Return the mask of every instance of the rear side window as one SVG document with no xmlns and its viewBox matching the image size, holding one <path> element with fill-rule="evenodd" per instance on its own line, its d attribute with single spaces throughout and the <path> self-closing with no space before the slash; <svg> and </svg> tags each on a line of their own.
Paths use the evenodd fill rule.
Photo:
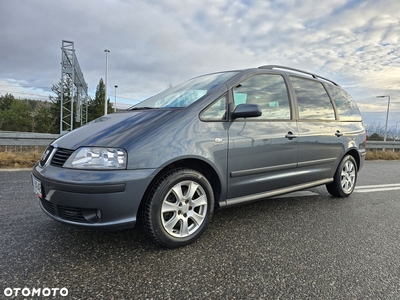
<svg viewBox="0 0 400 300">
<path fill-rule="evenodd" d="M 326 86 L 329 93 L 338 111 L 340 120 L 345 121 L 361 121 L 362 119 L 360 112 L 355 102 L 351 96 L 345 91 L 341 88 L 333 85 L 327 84 Z"/>
<path fill-rule="evenodd" d="M 241 104 L 247 103 L 248 104 L 259 104 L 262 110 L 262 115 L 256 119 L 269 120 L 291 119 L 291 114 L 288 95 L 285 81 L 281 75 L 271 74 L 261 74 L 249 78 L 242 82 L 233 89 L 233 93 L 235 106 Z"/>
<path fill-rule="evenodd" d="M 299 114 L 299 118 L 302 119 L 330 120 L 335 120 L 335 113 L 330 99 L 324 87 L 320 82 L 312 80 L 297 77 L 293 76 L 290 76 L 297 100 Z"/>
</svg>

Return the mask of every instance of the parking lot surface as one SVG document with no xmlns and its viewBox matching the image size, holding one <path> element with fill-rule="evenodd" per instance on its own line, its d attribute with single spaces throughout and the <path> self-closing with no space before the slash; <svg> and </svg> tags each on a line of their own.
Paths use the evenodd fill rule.
<svg viewBox="0 0 400 300">
<path fill-rule="evenodd" d="M 333 198 L 321 187 L 245 205 L 217 211 L 207 231 L 197 242 L 186 247 L 170 250 L 161 248 L 148 241 L 140 227 L 134 229 L 114 232 L 101 232 L 78 229 L 60 224 L 49 218 L 41 211 L 37 197 L 33 193 L 29 171 L 0 171 L 0 221 L 1 227 L 0 298 L 11 299 L 31 299 L 33 289 L 52 292 L 46 299 L 299 299 L 400 299 L 400 161 L 390 162 L 367 162 L 359 175 L 358 188 L 348 199 Z M 67 296 L 60 295 L 61 289 L 69 291 Z"/>
</svg>

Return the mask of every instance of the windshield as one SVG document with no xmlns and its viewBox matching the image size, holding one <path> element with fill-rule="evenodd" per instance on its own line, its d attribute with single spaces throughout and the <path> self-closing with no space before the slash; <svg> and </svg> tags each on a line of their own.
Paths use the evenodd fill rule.
<svg viewBox="0 0 400 300">
<path fill-rule="evenodd" d="M 144 107 L 148 108 L 187 107 L 199 99 L 212 89 L 238 73 L 236 72 L 225 72 L 223 73 L 215 73 L 194 78 L 175 87 L 170 88 L 137 104 L 128 109 L 135 109 Z"/>
</svg>

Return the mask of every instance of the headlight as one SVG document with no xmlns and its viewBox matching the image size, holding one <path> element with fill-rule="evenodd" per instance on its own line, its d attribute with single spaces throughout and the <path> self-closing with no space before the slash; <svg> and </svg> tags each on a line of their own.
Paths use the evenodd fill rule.
<svg viewBox="0 0 400 300">
<path fill-rule="evenodd" d="M 124 149 L 116 148 L 108 148 L 88 147 L 84 147 L 76 150 L 68 159 L 63 166 L 67 168 L 86 169 L 126 169 L 127 161 L 127 154 Z"/>
</svg>

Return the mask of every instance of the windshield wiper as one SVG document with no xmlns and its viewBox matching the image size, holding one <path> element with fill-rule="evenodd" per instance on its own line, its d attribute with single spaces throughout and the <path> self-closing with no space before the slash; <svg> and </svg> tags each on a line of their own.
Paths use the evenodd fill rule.
<svg viewBox="0 0 400 300">
<path fill-rule="evenodd" d="M 156 107 L 134 107 L 132 108 L 128 108 L 128 110 L 140 110 L 155 109 L 159 109 Z"/>
</svg>

